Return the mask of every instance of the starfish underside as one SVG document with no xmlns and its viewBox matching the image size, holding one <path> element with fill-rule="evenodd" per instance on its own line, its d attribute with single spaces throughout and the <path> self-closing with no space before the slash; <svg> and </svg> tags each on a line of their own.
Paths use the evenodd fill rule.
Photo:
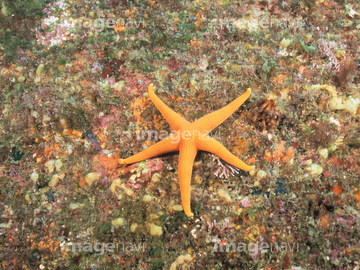
<svg viewBox="0 0 360 270">
<path fill-rule="evenodd" d="M 120 160 L 120 164 L 131 164 L 137 162 L 156 156 L 171 152 L 179 151 L 179 156 L 178 173 L 180 185 L 181 198 L 184 211 L 187 216 L 193 216 L 190 205 L 190 186 L 192 174 L 193 163 L 196 155 L 199 150 L 208 151 L 218 156 L 230 164 L 246 171 L 254 170 L 254 166 L 250 166 L 246 164 L 230 152 L 220 143 L 207 135 L 211 131 L 218 126 L 224 121 L 243 104 L 246 99 L 250 96 L 251 90 L 249 89 L 243 94 L 226 106 L 203 117 L 191 123 L 172 110 L 154 94 L 153 84 L 150 84 L 148 90 L 149 95 L 151 99 L 156 106 L 175 132 L 163 140 L 147 148 L 143 151 L 128 158 Z"/>
</svg>

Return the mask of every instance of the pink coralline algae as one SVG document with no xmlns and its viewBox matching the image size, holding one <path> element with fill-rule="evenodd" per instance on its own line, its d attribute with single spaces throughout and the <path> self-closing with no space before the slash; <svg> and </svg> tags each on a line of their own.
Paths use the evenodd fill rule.
<svg viewBox="0 0 360 270">
<path fill-rule="evenodd" d="M 149 159 L 146 164 L 145 166 L 153 171 L 156 171 L 161 170 L 164 164 L 161 159 L 157 158 L 158 159 Z"/>
<path fill-rule="evenodd" d="M 239 169 L 237 168 L 235 168 L 227 164 L 224 165 L 220 160 L 220 158 L 214 155 L 212 155 L 213 160 L 218 162 L 217 163 L 219 164 L 217 164 L 218 167 L 214 175 L 221 178 L 226 178 L 230 176 L 234 176 L 235 172 L 237 174 L 239 173 Z"/>
<path fill-rule="evenodd" d="M 110 126 L 114 125 L 119 122 L 119 112 L 121 112 L 117 109 L 113 108 L 112 110 L 111 108 L 111 114 L 109 115 L 105 115 L 101 117 L 98 120 L 100 129 L 106 129 Z"/>
<path fill-rule="evenodd" d="M 249 207 L 251 206 L 251 202 L 246 199 L 245 198 L 242 202 L 242 205 L 244 208 Z"/>
<path fill-rule="evenodd" d="M 58 1 L 55 3 L 49 4 L 49 8 L 43 9 L 43 12 L 49 16 L 41 23 L 41 30 L 40 27 L 32 30 L 35 31 L 38 42 L 49 47 L 60 44 L 65 41 L 73 38 L 74 34 L 70 30 L 75 27 L 75 22 L 71 20 L 60 19 L 62 16 L 66 14 L 65 8 L 68 6 L 62 1 Z M 53 7 L 57 7 L 63 10 L 61 13 Z M 51 16 L 51 15 L 56 13 L 56 16 Z"/>
<path fill-rule="evenodd" d="M 139 189 L 144 186 L 148 186 L 147 185 L 151 179 L 151 177 L 153 173 L 162 169 L 164 164 L 161 159 L 157 158 L 153 159 L 150 159 L 145 162 L 141 162 L 130 166 L 132 168 L 131 171 L 133 173 L 131 177 L 129 177 L 128 182 L 124 185 L 128 188 L 135 189 Z"/>
<path fill-rule="evenodd" d="M 127 94 L 129 94 L 129 95 L 133 93 L 135 89 L 142 93 L 147 92 L 148 85 L 151 83 L 151 80 L 147 78 L 143 75 L 139 73 L 135 75 L 133 73 L 129 72 L 125 72 L 124 79 L 127 85 L 125 89 Z"/>
</svg>

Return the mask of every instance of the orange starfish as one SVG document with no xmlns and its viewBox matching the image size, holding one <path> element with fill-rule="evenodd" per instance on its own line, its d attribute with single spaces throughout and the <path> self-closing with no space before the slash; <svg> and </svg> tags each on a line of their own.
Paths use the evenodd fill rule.
<svg viewBox="0 0 360 270">
<path fill-rule="evenodd" d="M 218 156 L 229 163 L 243 170 L 248 171 L 254 169 L 254 166 L 249 166 L 232 154 L 220 143 L 207 135 L 211 131 L 224 121 L 243 104 L 246 99 L 250 96 L 251 90 L 249 89 L 242 95 L 226 106 L 199 119 L 192 123 L 189 122 L 172 110 L 155 95 L 153 88 L 153 84 L 150 84 L 148 90 L 150 98 L 170 125 L 172 129 L 176 133 L 173 133 L 163 140 L 149 147 L 143 151 L 126 159 L 120 159 L 119 164 L 131 164 L 137 162 L 156 156 L 170 152 L 179 151 L 179 156 L 178 171 L 182 204 L 184 211 L 187 216 L 193 216 L 190 206 L 190 185 L 192 174 L 193 163 L 198 150 L 208 151 Z"/>
</svg>

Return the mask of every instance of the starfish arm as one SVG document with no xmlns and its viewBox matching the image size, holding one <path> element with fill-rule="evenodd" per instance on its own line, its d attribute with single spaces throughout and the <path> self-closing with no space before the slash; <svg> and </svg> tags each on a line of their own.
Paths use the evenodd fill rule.
<svg viewBox="0 0 360 270">
<path fill-rule="evenodd" d="M 151 99 L 160 112 L 170 125 L 173 130 L 179 130 L 191 123 L 172 110 L 162 101 L 158 98 L 154 92 L 153 88 L 153 84 L 150 84 L 148 88 L 148 92 Z"/>
<path fill-rule="evenodd" d="M 120 159 L 119 163 L 122 164 L 131 164 L 156 156 L 170 152 L 174 152 L 179 150 L 179 143 L 173 140 L 172 141 L 170 137 L 168 137 L 163 140 L 147 148 L 141 152 L 130 157 L 126 159 Z"/>
<path fill-rule="evenodd" d="M 204 137 L 200 140 L 197 141 L 196 145 L 198 150 L 201 150 L 213 153 L 230 164 L 239 168 L 246 171 L 250 171 L 254 169 L 256 167 L 254 166 L 250 166 L 246 164 L 234 155 L 221 144 L 221 143 L 206 135 L 206 137 Z"/>
<path fill-rule="evenodd" d="M 179 155 L 178 172 L 180 188 L 182 204 L 185 214 L 190 217 L 194 215 L 191 211 L 190 202 L 191 192 L 190 188 L 192 173 L 193 164 L 197 151 L 195 144 L 191 142 L 182 142 L 179 148 Z"/>
<path fill-rule="evenodd" d="M 226 106 L 218 110 L 204 116 L 191 124 L 191 129 L 195 130 L 199 130 L 201 132 L 209 132 L 218 126 L 224 121 L 233 113 L 247 100 L 250 95 L 251 91 L 248 87 L 247 91 L 236 99 Z"/>
</svg>

